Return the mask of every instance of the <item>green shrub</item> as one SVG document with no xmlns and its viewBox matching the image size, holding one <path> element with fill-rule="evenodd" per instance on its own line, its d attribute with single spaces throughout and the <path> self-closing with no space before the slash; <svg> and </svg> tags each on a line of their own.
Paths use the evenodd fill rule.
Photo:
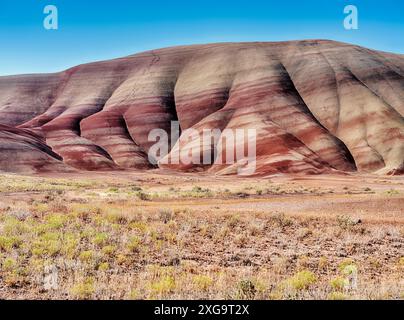
<svg viewBox="0 0 404 320">
<path fill-rule="evenodd" d="M 207 291 L 210 286 L 212 285 L 213 281 L 214 280 L 210 277 L 206 275 L 197 275 L 193 277 L 193 282 L 197 288 L 203 291 Z"/>
<path fill-rule="evenodd" d="M 298 291 L 307 289 L 317 281 L 315 274 L 310 271 L 306 270 L 304 270 L 297 273 L 293 276 L 290 278 L 286 280 L 285 284 L 290 287 Z"/>
<path fill-rule="evenodd" d="M 2 264 L 2 270 L 5 271 L 11 272 L 16 268 L 17 264 L 16 260 L 15 260 L 12 258 L 5 258 Z"/>
<path fill-rule="evenodd" d="M 91 262 L 94 256 L 94 255 L 93 251 L 89 250 L 85 251 L 84 251 L 80 253 L 79 258 L 80 261 L 89 263 L 90 262 Z"/>
<path fill-rule="evenodd" d="M 82 282 L 80 282 L 74 285 L 71 290 L 71 293 L 75 298 L 80 299 L 90 299 L 93 295 L 95 291 L 94 282 L 95 281 L 91 278 L 87 278 Z"/>
<path fill-rule="evenodd" d="M 106 245 L 108 241 L 108 235 L 105 233 L 97 233 L 93 239 L 92 241 L 94 245 L 101 246 Z"/>
<path fill-rule="evenodd" d="M 338 277 L 334 279 L 333 278 L 330 282 L 330 286 L 334 289 L 332 290 L 339 291 L 343 291 L 345 287 L 349 285 L 349 281 L 346 279 L 342 277 Z"/>
<path fill-rule="evenodd" d="M 163 277 L 157 281 L 150 284 L 150 290 L 152 291 L 153 295 L 163 295 L 171 292 L 175 290 L 176 285 L 175 280 L 173 276 L 168 275 Z"/>
<path fill-rule="evenodd" d="M 13 236 L 0 236 L 0 251 L 4 251 L 7 252 L 11 251 L 11 249 L 15 248 L 19 248 L 23 242 L 19 237 Z"/>
<path fill-rule="evenodd" d="M 338 292 L 332 292 L 328 297 L 329 300 L 346 300 L 348 298 L 344 293 Z"/>
<path fill-rule="evenodd" d="M 139 237 L 135 236 L 134 236 L 132 237 L 131 237 L 127 245 L 128 249 L 133 252 L 138 252 L 140 250 L 141 244 L 141 239 Z"/>
</svg>

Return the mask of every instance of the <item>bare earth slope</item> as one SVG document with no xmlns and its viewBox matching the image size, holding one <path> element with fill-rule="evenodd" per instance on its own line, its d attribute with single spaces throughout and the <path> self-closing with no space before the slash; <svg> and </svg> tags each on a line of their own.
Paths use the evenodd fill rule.
<svg viewBox="0 0 404 320">
<path fill-rule="evenodd" d="M 86 170 L 137 169 L 151 168 L 146 155 L 153 142 L 147 140 L 150 129 L 161 128 L 170 133 L 170 121 L 179 119 L 181 131 L 191 127 L 200 131 L 206 128 L 257 128 L 257 174 L 264 175 L 275 173 L 322 173 L 336 170 L 350 172 L 355 171 L 385 174 L 403 174 L 404 167 L 404 56 L 374 51 L 361 47 L 330 41 L 310 40 L 305 41 L 270 43 L 231 43 L 177 47 L 151 51 L 113 60 L 81 65 L 57 74 L 0 77 L 0 163 L 0 170 L 24 172 L 50 170 L 65 171 L 74 168 Z M 240 163 L 226 166 L 215 164 L 204 169 L 221 174 L 235 173 Z M 168 167 L 180 170 L 196 169 L 182 163 Z M 180 139 L 174 148 L 192 146 L 193 141 L 184 142 Z M 10 157 L 16 161 L 11 166 Z M 203 146 L 208 149 L 215 146 Z"/>
</svg>

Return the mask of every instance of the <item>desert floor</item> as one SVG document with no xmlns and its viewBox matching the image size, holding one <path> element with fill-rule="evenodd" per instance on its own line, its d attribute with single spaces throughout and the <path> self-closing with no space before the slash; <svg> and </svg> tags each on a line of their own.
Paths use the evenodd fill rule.
<svg viewBox="0 0 404 320">
<path fill-rule="evenodd" d="M 162 299 L 181 299 L 404 299 L 404 177 L 391 177 L 364 175 L 276 176 L 263 179 L 184 174 L 157 171 L 145 172 L 118 172 L 24 176 L 0 173 L 0 299 Z"/>
</svg>

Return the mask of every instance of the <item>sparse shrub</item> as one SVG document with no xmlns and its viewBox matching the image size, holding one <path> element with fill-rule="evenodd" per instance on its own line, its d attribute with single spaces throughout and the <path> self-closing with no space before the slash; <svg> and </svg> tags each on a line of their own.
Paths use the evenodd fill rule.
<svg viewBox="0 0 404 320">
<path fill-rule="evenodd" d="M 371 267 L 377 270 L 381 268 L 383 264 L 381 260 L 375 257 L 369 257 L 368 262 Z"/>
<path fill-rule="evenodd" d="M 5 221 L 4 225 L 2 229 L 2 234 L 8 236 L 19 236 L 24 234 L 28 232 L 30 230 L 29 229 L 28 225 L 24 222 L 18 220 L 17 218 L 13 217 L 7 217 Z"/>
<path fill-rule="evenodd" d="M 170 266 L 179 266 L 181 264 L 181 260 L 180 257 L 177 256 L 177 253 L 172 253 L 173 257 L 169 258 L 167 262 L 167 265 Z"/>
<path fill-rule="evenodd" d="M 122 225 L 124 225 L 128 223 L 128 218 L 124 213 L 120 212 L 117 210 L 109 210 L 109 211 L 106 215 L 106 220 L 111 223 Z"/>
<path fill-rule="evenodd" d="M 29 211 L 23 210 L 14 210 L 9 213 L 10 216 L 14 217 L 20 221 L 24 221 L 29 217 L 32 215 Z"/>
<path fill-rule="evenodd" d="M 104 255 L 109 257 L 113 255 L 116 251 L 116 246 L 111 245 L 107 245 L 102 248 L 102 250 L 101 250 Z"/>
<path fill-rule="evenodd" d="M 57 198 L 58 194 L 54 191 L 47 191 L 45 195 L 44 196 L 44 200 L 49 203 L 49 202 L 53 201 Z"/>
<path fill-rule="evenodd" d="M 68 213 L 68 208 L 66 205 L 66 201 L 60 198 L 50 203 L 50 210 L 53 212 L 64 213 Z"/>
<path fill-rule="evenodd" d="M 298 257 L 296 265 L 298 270 L 305 270 L 309 265 L 309 258 L 307 256 L 303 255 Z"/>
<path fill-rule="evenodd" d="M 340 271 L 344 274 L 347 275 L 351 275 L 357 273 L 357 266 L 353 264 L 351 264 L 346 266 Z"/>
<path fill-rule="evenodd" d="M 357 266 L 353 263 L 352 259 L 345 259 L 339 266 L 339 270 L 343 277 L 344 276 L 346 280 L 345 286 L 345 290 L 356 289 L 357 285 L 357 278 L 358 270 Z"/>
<path fill-rule="evenodd" d="M 171 232 L 166 232 L 168 233 L 164 233 L 163 236 L 166 241 L 172 244 L 176 243 L 177 241 L 177 235 L 175 233 Z"/>
<path fill-rule="evenodd" d="M 94 252 L 90 250 L 86 250 L 88 251 L 84 251 L 80 253 L 79 258 L 80 261 L 88 263 L 92 261 L 94 257 Z"/>
<path fill-rule="evenodd" d="M 108 262 L 104 262 L 100 264 L 99 263 L 98 270 L 101 271 L 105 271 L 109 270 L 110 267 Z"/>
<path fill-rule="evenodd" d="M 146 223 L 139 221 L 134 221 L 129 224 L 129 227 L 143 233 L 147 231 L 148 229 L 148 227 Z"/>
<path fill-rule="evenodd" d="M 101 247 L 102 246 L 106 245 L 108 241 L 108 235 L 105 233 L 97 233 L 93 239 L 92 241 L 93 243 L 94 244 Z"/>
<path fill-rule="evenodd" d="M 277 289 L 269 293 L 268 298 L 268 300 L 281 300 L 283 297 L 282 291 Z"/>
<path fill-rule="evenodd" d="M 231 214 L 227 222 L 228 227 L 233 228 L 235 228 L 240 222 L 240 216 L 236 214 L 233 214 L 232 216 Z"/>
<path fill-rule="evenodd" d="M 323 256 L 324 257 L 320 257 L 318 263 L 318 269 L 324 271 L 322 270 L 326 270 L 329 266 L 329 262 L 327 258 Z"/>
<path fill-rule="evenodd" d="M 261 222 L 255 221 L 250 222 L 250 223 L 248 227 L 249 234 L 252 236 L 257 236 L 263 231 L 264 227 Z"/>
<path fill-rule="evenodd" d="M 93 295 L 95 292 L 94 282 L 93 278 L 87 278 L 82 282 L 80 282 L 74 285 L 71 290 L 71 294 L 76 298 L 81 299 L 90 299 Z"/>
<path fill-rule="evenodd" d="M 195 198 L 202 198 L 209 197 L 213 196 L 213 192 L 208 188 L 203 188 L 199 186 L 194 186 L 190 192 L 186 192 L 185 195 L 185 196 L 189 196 Z"/>
<path fill-rule="evenodd" d="M 230 235 L 231 231 L 227 225 L 223 225 L 219 230 L 219 231 L 214 234 L 214 238 L 218 240 L 223 240 Z"/>
<path fill-rule="evenodd" d="M 400 268 L 404 268 L 404 257 L 400 257 L 398 261 L 398 265 Z"/>
<path fill-rule="evenodd" d="M 352 228 L 362 222 L 361 221 L 360 219 L 353 219 L 352 217 L 344 215 L 340 215 L 338 216 L 337 217 L 337 223 L 339 227 L 343 230 L 352 230 Z"/>
<path fill-rule="evenodd" d="M 255 285 L 252 281 L 247 279 L 248 280 L 242 280 L 238 282 L 237 287 L 237 298 L 240 299 L 253 299 L 255 296 L 257 291 Z"/>
<path fill-rule="evenodd" d="M 334 291 L 343 291 L 348 285 L 349 287 L 349 280 L 345 279 L 347 278 L 340 277 L 336 277 L 338 278 L 335 278 L 330 281 L 330 285 Z"/>
<path fill-rule="evenodd" d="M 283 274 L 287 269 L 290 264 L 290 262 L 288 258 L 280 256 L 282 257 L 277 257 L 273 259 L 273 269 L 275 273 L 279 274 Z"/>
<path fill-rule="evenodd" d="M 299 230 L 298 228 L 297 234 L 297 238 L 301 240 L 312 235 L 312 231 L 308 228 L 300 228 Z"/>
<path fill-rule="evenodd" d="M 213 279 L 210 277 L 206 275 L 197 275 L 193 277 L 193 282 L 198 289 L 206 292 L 213 283 Z"/>
<path fill-rule="evenodd" d="M 11 249 L 20 247 L 23 242 L 19 237 L 13 236 L 0 236 L 0 251 L 4 251 L 7 252 L 11 251 Z"/>
<path fill-rule="evenodd" d="M 5 271 L 10 272 L 14 270 L 17 266 L 17 261 L 14 259 L 9 257 L 5 259 L 4 260 L 2 264 L 2 270 Z"/>
<path fill-rule="evenodd" d="M 141 239 L 139 237 L 135 236 L 134 236 L 132 237 L 131 237 L 127 245 L 127 248 L 132 252 L 138 252 L 140 250 L 141 244 Z"/>
<path fill-rule="evenodd" d="M 7 273 L 3 276 L 3 281 L 6 287 L 10 287 L 11 288 L 16 289 L 20 288 L 26 284 L 27 284 L 26 277 L 26 275 L 24 275 L 18 270 L 14 270 Z"/>
<path fill-rule="evenodd" d="M 159 217 L 162 222 L 166 224 L 173 219 L 173 211 L 171 209 L 165 208 L 163 208 L 159 210 Z"/>
<path fill-rule="evenodd" d="M 336 291 L 338 292 L 331 292 L 333 293 L 329 294 L 328 299 L 331 300 L 346 300 L 348 299 L 347 295 L 343 294 L 345 293 L 340 292 Z"/>
<path fill-rule="evenodd" d="M 146 193 L 142 191 L 137 191 L 135 194 L 140 200 L 145 201 L 149 201 L 151 198 L 150 194 Z"/>
<path fill-rule="evenodd" d="M 394 189 L 389 189 L 391 190 L 386 191 L 386 194 L 390 196 L 397 195 L 400 193 L 399 191 Z"/>
<path fill-rule="evenodd" d="M 31 208 L 32 208 L 33 213 L 36 215 L 40 215 L 44 214 L 49 211 L 49 207 L 47 203 L 43 203 L 38 201 L 36 201 Z"/>
<path fill-rule="evenodd" d="M 75 256 L 77 251 L 77 249 L 79 242 L 79 237 L 74 233 L 67 233 L 63 235 L 63 244 L 61 250 L 67 257 L 71 258 Z"/>
<path fill-rule="evenodd" d="M 150 284 L 150 290 L 152 291 L 153 295 L 157 295 L 159 296 L 170 293 L 171 292 L 175 290 L 176 285 L 174 277 L 170 275 L 163 276 L 163 277 L 157 281 Z"/>
<path fill-rule="evenodd" d="M 350 259 L 351 258 L 346 258 L 348 259 L 344 259 L 339 265 L 338 268 L 340 272 L 343 272 L 347 266 L 355 266 L 354 260 Z"/>
<path fill-rule="evenodd" d="M 129 293 L 129 299 L 132 300 L 139 300 L 141 298 L 141 294 L 140 294 L 138 289 L 134 288 L 136 289 L 132 289 Z"/>
<path fill-rule="evenodd" d="M 243 247 L 247 244 L 248 240 L 248 237 L 243 233 L 241 233 L 236 235 L 234 241 L 239 247 Z"/>
<path fill-rule="evenodd" d="M 194 186 L 192 189 L 193 192 L 203 192 L 203 189 L 199 186 Z"/>
<path fill-rule="evenodd" d="M 81 220 L 85 222 L 89 221 L 91 216 L 91 212 L 87 209 L 89 208 L 78 208 L 73 211 L 73 214 L 77 215 L 77 217 Z"/>
<path fill-rule="evenodd" d="M 279 227 L 284 228 L 293 224 L 293 221 L 290 219 L 286 217 L 284 213 L 277 213 L 273 215 L 272 214 L 271 220 L 279 226 Z"/>
<path fill-rule="evenodd" d="M 236 192 L 236 193 L 235 195 L 240 198 L 246 198 L 250 196 L 248 193 L 240 191 L 241 192 Z"/>
<path fill-rule="evenodd" d="M 59 214 L 49 214 L 46 219 L 48 227 L 51 229 L 61 229 L 67 222 L 67 218 L 65 215 Z"/>
<path fill-rule="evenodd" d="M 116 257 L 116 262 L 117 264 L 123 266 L 121 265 L 126 265 L 128 261 L 128 257 L 126 255 L 122 254 L 118 254 Z"/>
<path fill-rule="evenodd" d="M 178 229 L 178 225 L 176 221 L 172 220 L 171 220 L 167 223 L 167 227 L 171 230 L 174 231 Z"/>
<path fill-rule="evenodd" d="M 38 239 L 33 242 L 31 250 L 33 255 L 43 257 L 48 256 L 46 257 L 56 256 L 60 251 L 62 247 L 62 243 L 60 239 L 60 234 L 56 232 L 45 232 L 38 237 Z"/>
<path fill-rule="evenodd" d="M 317 279 L 314 273 L 310 271 L 306 270 L 304 270 L 297 273 L 296 274 L 285 281 L 285 285 L 294 289 L 298 291 L 307 289 L 317 281 Z"/>
</svg>

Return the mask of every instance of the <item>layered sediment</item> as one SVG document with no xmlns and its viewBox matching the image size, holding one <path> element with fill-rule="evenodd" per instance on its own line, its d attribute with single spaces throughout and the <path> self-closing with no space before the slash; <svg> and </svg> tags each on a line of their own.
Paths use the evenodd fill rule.
<svg viewBox="0 0 404 320">
<path fill-rule="evenodd" d="M 0 171 L 33 172 L 48 170 L 117 170 L 154 168 L 148 158 L 148 152 L 154 142 L 148 138 L 152 129 L 163 129 L 170 135 L 171 121 L 178 121 L 182 132 L 191 128 L 201 133 L 205 129 L 257 129 L 255 174 L 266 175 L 277 173 L 309 173 L 316 174 L 335 171 L 352 172 L 373 172 L 383 174 L 404 174 L 404 57 L 337 42 L 319 40 L 273 43 L 230 43 L 176 47 L 150 51 L 118 59 L 81 65 L 59 73 L 0 77 Z M 205 166 L 180 163 L 160 163 L 161 167 L 179 170 L 205 170 L 219 174 L 235 174 L 238 167 L 247 165 L 243 159 L 232 164 L 222 164 L 214 160 Z M 172 142 L 173 150 L 191 148 L 197 141 L 180 139 Z M 207 150 L 215 149 L 219 155 L 226 146 L 212 143 L 201 145 L 201 155 Z"/>
</svg>

